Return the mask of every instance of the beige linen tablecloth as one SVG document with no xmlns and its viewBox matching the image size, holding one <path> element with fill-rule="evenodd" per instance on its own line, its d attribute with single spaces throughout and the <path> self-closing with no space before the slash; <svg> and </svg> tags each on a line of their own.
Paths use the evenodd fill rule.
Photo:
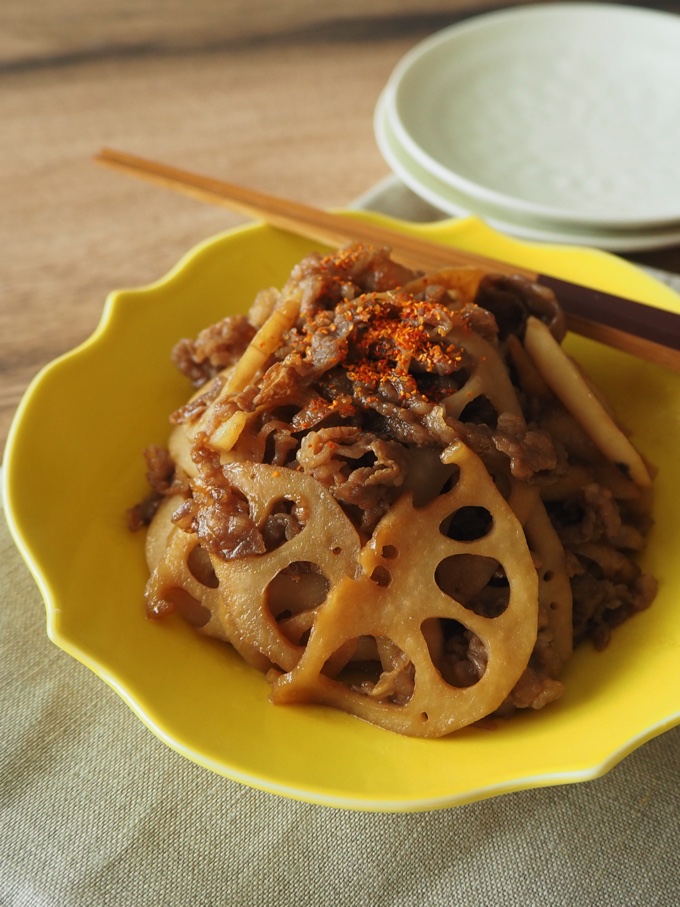
<svg viewBox="0 0 680 907">
<path fill-rule="evenodd" d="M 650 741 L 605 776 L 590 782 L 515 793 L 447 810 L 413 814 L 364 814 L 299 803 L 242 786 L 190 763 L 158 740 L 107 685 L 46 639 L 42 597 L 12 541 L 3 516 L 0 520 L 0 683 L 0 906 L 5 907 L 212 907 L 216 905 L 329 905 L 477 907 L 548 905 L 552 907 L 676 907 L 680 902 L 680 853 L 678 847 L 680 792 L 680 727 Z"/>
</svg>

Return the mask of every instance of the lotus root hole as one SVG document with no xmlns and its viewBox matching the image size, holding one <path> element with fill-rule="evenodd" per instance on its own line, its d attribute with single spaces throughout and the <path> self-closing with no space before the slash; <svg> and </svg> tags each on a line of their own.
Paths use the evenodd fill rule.
<svg viewBox="0 0 680 907">
<path fill-rule="evenodd" d="M 486 667 L 486 651 L 481 640 L 458 621 L 448 618 L 429 618 L 423 622 L 421 629 L 429 650 L 430 656 L 435 667 L 445 682 L 454 688 L 467 688 L 477 683 L 483 675 Z"/>
<path fill-rule="evenodd" d="M 347 685 L 368 681 L 372 683 L 376 683 L 382 671 L 375 638 L 371 636 L 362 636 L 345 641 L 326 661 L 321 673 Z"/>
<path fill-rule="evenodd" d="M 376 566 L 371 575 L 371 580 L 381 587 L 386 587 L 390 584 L 392 577 L 390 572 L 384 566 Z"/>
<path fill-rule="evenodd" d="M 435 581 L 440 590 L 470 611 L 482 617 L 495 618 L 503 614 L 509 604 L 510 588 L 503 569 L 496 559 L 480 555 L 460 554 L 444 558 L 438 565 L 435 571 Z"/>
<path fill-rule="evenodd" d="M 304 527 L 306 520 L 305 508 L 296 501 L 288 498 L 279 498 L 273 503 L 261 529 L 267 553 L 277 549 L 300 533 Z"/>
<path fill-rule="evenodd" d="M 218 588 L 219 582 L 212 565 L 209 555 L 201 545 L 196 545 L 190 552 L 187 558 L 187 567 L 192 576 L 202 585 L 209 588 Z"/>
<path fill-rule="evenodd" d="M 317 564 L 307 561 L 300 561 L 292 563 L 277 573 L 268 585 L 265 594 L 268 607 L 273 616 L 279 620 L 287 618 L 318 607 L 327 597 L 330 587 L 330 582 Z"/>
<path fill-rule="evenodd" d="M 460 508 L 444 520 L 440 526 L 440 531 L 449 538 L 461 542 L 478 540 L 488 535 L 493 525 L 493 518 L 491 514 L 486 508 L 478 506 L 465 506 Z"/>
<path fill-rule="evenodd" d="M 476 424 L 486 424 L 492 427 L 496 426 L 498 419 L 498 412 L 486 395 L 479 395 L 467 404 L 461 412 L 458 418 L 460 422 L 468 422 Z"/>
<path fill-rule="evenodd" d="M 404 705 L 410 700 L 414 690 L 414 667 L 408 658 L 394 643 L 383 637 L 362 636 L 345 642 L 325 663 L 322 673 L 355 692 L 363 694 L 377 701 L 394 705 Z"/>
<path fill-rule="evenodd" d="M 458 483 L 460 478 L 460 467 L 456 464 L 452 464 L 450 473 L 441 487 L 439 491 L 439 495 L 443 495 L 448 493 L 453 490 Z"/>
</svg>

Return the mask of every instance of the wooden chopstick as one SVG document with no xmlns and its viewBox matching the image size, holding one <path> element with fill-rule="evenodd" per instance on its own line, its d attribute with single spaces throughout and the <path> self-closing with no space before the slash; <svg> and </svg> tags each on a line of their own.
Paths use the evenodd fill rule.
<svg viewBox="0 0 680 907">
<path fill-rule="evenodd" d="M 565 313 L 568 329 L 608 345 L 680 372 L 680 313 L 660 309 L 574 283 L 507 262 L 483 256 L 403 233 L 381 225 L 346 217 L 316 208 L 119 151 L 104 148 L 94 157 L 97 162 L 185 194 L 207 203 L 216 204 L 265 221 L 269 224 L 331 246 L 340 246 L 353 241 L 365 241 L 390 247 L 395 258 L 411 268 L 432 270 L 446 266 L 473 265 L 495 273 L 518 274 L 553 290 Z"/>
</svg>

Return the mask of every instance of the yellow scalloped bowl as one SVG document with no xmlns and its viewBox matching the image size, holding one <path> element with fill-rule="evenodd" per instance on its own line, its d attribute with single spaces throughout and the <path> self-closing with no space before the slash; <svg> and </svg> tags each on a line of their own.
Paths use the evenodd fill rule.
<svg viewBox="0 0 680 907">
<path fill-rule="evenodd" d="M 90 339 L 43 370 L 30 386 L 15 416 L 6 453 L 5 498 L 11 530 L 44 595 L 49 637 L 113 687 L 152 731 L 187 758 L 224 776 L 264 790 L 320 804 L 375 811 L 411 811 L 451 806 L 515 790 L 587 780 L 603 774 L 642 743 L 680 722 L 680 580 L 676 508 L 680 497 L 680 376 L 573 335 L 566 346 L 606 392 L 644 453 L 658 465 L 656 521 L 643 564 L 660 579 L 660 592 L 654 606 L 619 628 L 605 653 L 582 646 L 567 670 L 565 699 L 543 711 L 515 717 L 493 732 L 471 728 L 442 740 L 408 739 L 323 707 L 270 705 L 267 682 L 225 645 L 201 638 L 179 620 L 149 622 L 141 600 L 146 577 L 142 534 L 127 532 L 123 511 L 146 492 L 141 449 L 166 440 L 168 415 L 191 391 L 169 361 L 173 343 L 231 312 L 244 311 L 260 287 L 282 284 L 293 264 L 314 245 L 260 224 L 219 235 L 194 248 L 163 280 L 145 288 L 115 292 L 108 298 L 99 327 Z M 500 236 L 475 219 L 419 227 L 376 217 L 398 228 L 642 300 L 660 308 L 680 310 L 679 296 L 638 269 L 608 254 L 566 247 L 531 246 Z"/>
</svg>

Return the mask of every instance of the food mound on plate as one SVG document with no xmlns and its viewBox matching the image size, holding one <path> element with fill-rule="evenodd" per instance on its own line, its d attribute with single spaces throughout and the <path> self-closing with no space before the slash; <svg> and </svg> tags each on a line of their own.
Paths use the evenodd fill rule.
<svg viewBox="0 0 680 907">
<path fill-rule="evenodd" d="M 146 603 L 151 618 L 177 611 L 202 633 L 227 641 L 252 666 L 266 674 L 275 704 L 318 703 L 344 710 L 386 729 L 412 736 L 439 737 L 487 718 L 545 706 L 563 694 L 561 676 L 575 644 L 590 636 L 597 648 L 606 645 L 612 628 L 651 602 L 657 586 L 632 559 L 644 544 L 651 504 L 651 471 L 613 418 L 607 405 L 560 346 L 565 320 L 553 293 L 527 280 L 458 267 L 427 274 L 411 272 L 392 260 L 387 250 L 354 244 L 331 255 L 310 255 L 297 265 L 282 290 L 263 290 L 246 315 L 233 315 L 174 348 L 173 360 L 198 389 L 173 416 L 168 448 L 146 450 L 150 495 L 129 514 L 135 525 L 148 523 Z"/>
</svg>

